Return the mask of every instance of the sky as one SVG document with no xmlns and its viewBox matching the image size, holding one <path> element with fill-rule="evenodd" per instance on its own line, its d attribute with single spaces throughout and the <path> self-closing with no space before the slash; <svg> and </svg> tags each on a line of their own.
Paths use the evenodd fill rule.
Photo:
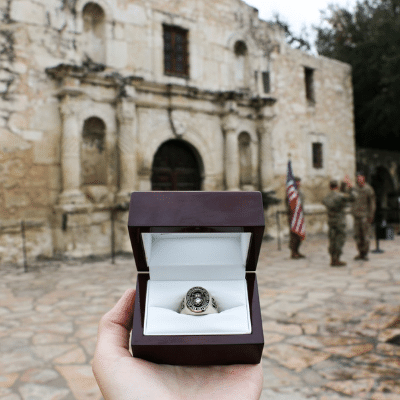
<svg viewBox="0 0 400 400">
<path fill-rule="evenodd" d="M 309 32 L 312 25 L 320 25 L 321 19 L 319 10 L 326 10 L 329 4 L 333 3 L 343 7 L 343 6 L 352 10 L 357 1 L 355 0 L 272 0 L 243 0 L 248 4 L 258 9 L 260 18 L 266 20 L 272 20 L 275 13 L 279 14 L 281 20 L 288 23 L 293 33 L 298 34 L 300 33 L 303 26 L 307 27 Z"/>
</svg>

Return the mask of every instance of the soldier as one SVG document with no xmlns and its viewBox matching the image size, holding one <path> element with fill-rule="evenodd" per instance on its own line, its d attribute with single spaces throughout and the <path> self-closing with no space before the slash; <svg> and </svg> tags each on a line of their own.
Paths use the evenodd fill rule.
<svg viewBox="0 0 400 400">
<path fill-rule="evenodd" d="M 286 202 L 288 215 L 289 229 L 290 234 L 289 247 L 291 251 L 291 258 L 296 259 L 305 258 L 305 256 L 299 252 L 299 248 L 301 244 L 302 240 L 300 236 L 295 233 L 291 230 L 292 211 L 291 211 L 287 197 L 286 198 Z M 299 177 L 294 177 L 301 204 L 304 211 L 304 198 L 303 194 L 300 190 L 300 186 L 301 178 Z"/>
<path fill-rule="evenodd" d="M 338 180 L 330 180 L 330 186 L 331 192 L 323 199 L 323 203 L 327 209 L 328 213 L 329 237 L 329 252 L 331 256 L 331 266 L 334 267 L 346 266 L 345 262 L 340 261 L 340 257 L 342 253 L 342 249 L 346 238 L 346 222 L 345 207 L 349 201 L 354 201 L 354 193 L 344 193 L 346 185 L 349 190 L 351 186 L 350 182 L 346 182 L 344 186 L 342 184 L 339 192 Z"/>
<path fill-rule="evenodd" d="M 352 213 L 354 218 L 354 236 L 359 253 L 355 258 L 355 260 L 368 260 L 369 242 L 370 226 L 373 222 L 376 208 L 375 194 L 373 189 L 365 180 L 365 175 L 361 172 L 357 172 L 357 187 L 355 188 L 356 196 L 352 209 Z"/>
</svg>

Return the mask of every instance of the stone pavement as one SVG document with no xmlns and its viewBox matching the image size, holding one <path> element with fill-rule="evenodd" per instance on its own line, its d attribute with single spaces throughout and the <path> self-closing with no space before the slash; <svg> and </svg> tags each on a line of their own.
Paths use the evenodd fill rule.
<svg viewBox="0 0 400 400">
<path fill-rule="evenodd" d="M 391 339 L 400 344 L 400 250 L 400 235 L 393 240 L 381 242 L 384 254 L 371 254 L 368 262 L 352 261 L 356 253 L 353 240 L 349 239 L 346 245 L 343 259 L 349 261 L 348 267 L 331 269 L 328 265 L 327 242 L 325 238 L 308 238 L 301 248 L 308 258 L 304 260 L 291 260 L 285 243 L 282 251 L 278 251 L 276 241 L 264 242 L 258 268 L 259 287 L 264 326 L 265 346 L 263 355 L 264 385 L 262 399 L 283 400 L 332 400 L 349 399 L 400 400 L 400 346 L 387 342 Z M 126 289 L 133 286 L 135 281 L 134 261 L 120 258 L 114 266 L 108 261 L 87 263 L 71 262 L 51 262 L 24 273 L 21 267 L 0 267 L 0 400 L 100 400 L 101 395 L 93 377 L 90 364 L 95 346 L 98 321 L 103 314 L 112 307 Z"/>
</svg>

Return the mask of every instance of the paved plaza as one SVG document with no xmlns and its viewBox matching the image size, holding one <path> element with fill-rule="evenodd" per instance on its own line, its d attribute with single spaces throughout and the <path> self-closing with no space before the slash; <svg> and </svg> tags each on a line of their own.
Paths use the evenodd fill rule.
<svg viewBox="0 0 400 400">
<path fill-rule="evenodd" d="M 308 257 L 303 260 L 290 260 L 286 242 L 278 251 L 276 241 L 264 242 L 257 270 L 264 327 L 265 345 L 263 354 L 264 386 L 262 400 L 301 400 L 305 399 L 332 400 L 349 399 L 400 400 L 400 235 L 393 240 L 381 242 L 382 254 L 370 254 L 370 261 L 353 261 L 356 252 L 353 240 L 349 238 L 345 246 L 343 259 L 349 262 L 345 268 L 330 268 L 326 237 L 307 238 L 301 249 Z M 111 308 L 126 289 L 134 285 L 136 272 L 133 260 L 120 258 L 113 266 L 110 261 L 83 263 L 75 261 L 46 263 L 32 267 L 28 273 L 24 273 L 22 267 L 0 266 L 0 400 L 100 400 L 101 395 L 93 376 L 90 363 L 95 349 L 97 327 L 100 317 Z"/>
</svg>

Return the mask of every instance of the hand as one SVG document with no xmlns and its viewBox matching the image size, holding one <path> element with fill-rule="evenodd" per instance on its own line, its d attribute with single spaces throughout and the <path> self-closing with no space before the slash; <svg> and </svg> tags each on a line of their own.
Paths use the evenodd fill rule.
<svg viewBox="0 0 400 400">
<path fill-rule="evenodd" d="M 210 400 L 239 399 L 259 399 L 262 388 L 263 373 L 261 364 L 255 365 L 212 366 L 208 367 L 193 366 L 187 367 L 181 366 L 159 365 L 140 359 L 132 357 L 129 351 L 129 337 L 133 319 L 133 308 L 136 291 L 129 288 L 113 308 L 103 316 L 99 324 L 98 337 L 93 363 L 93 372 L 105 400 L 180 399 L 206 399 Z"/>
<path fill-rule="evenodd" d="M 352 184 L 350 178 L 348 174 L 346 174 L 343 180 L 343 182 L 345 182 L 347 186 L 347 188 L 352 188 Z"/>
</svg>

